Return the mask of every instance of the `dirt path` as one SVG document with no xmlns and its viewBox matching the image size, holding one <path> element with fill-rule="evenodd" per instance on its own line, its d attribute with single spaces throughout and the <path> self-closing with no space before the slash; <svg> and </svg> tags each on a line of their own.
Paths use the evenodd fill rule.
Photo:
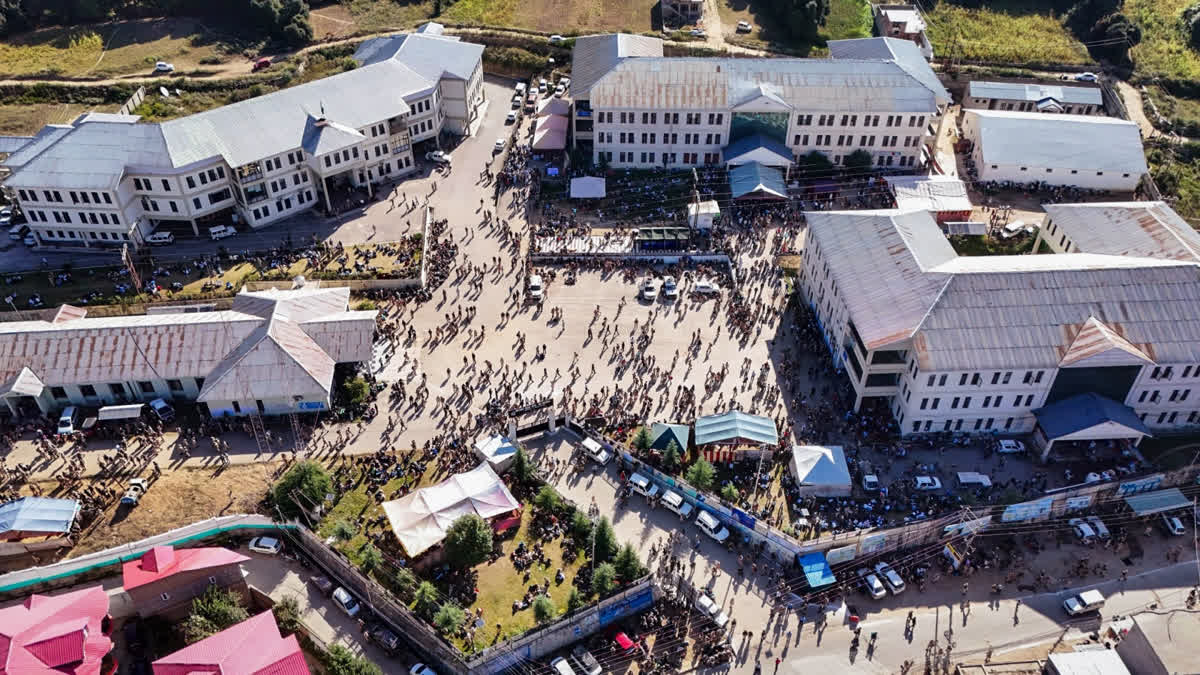
<svg viewBox="0 0 1200 675">
<path fill-rule="evenodd" d="M 1116 84 L 1131 119 L 1136 122 L 1141 130 L 1144 139 L 1162 137 L 1176 143 L 1193 142 L 1200 142 L 1200 138 L 1187 137 L 1171 132 L 1163 132 L 1155 128 L 1146 111 L 1140 91 L 1137 87 L 1125 81 L 1117 80 Z"/>
</svg>

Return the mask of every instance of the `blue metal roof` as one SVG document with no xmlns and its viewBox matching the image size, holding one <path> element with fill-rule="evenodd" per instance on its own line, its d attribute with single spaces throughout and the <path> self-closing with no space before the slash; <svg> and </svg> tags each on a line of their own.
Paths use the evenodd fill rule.
<svg viewBox="0 0 1200 675">
<path fill-rule="evenodd" d="M 774 421 L 769 418 L 747 414 L 739 411 L 731 411 L 724 414 L 707 416 L 698 418 L 695 423 L 695 442 L 697 446 L 713 443 L 747 443 L 774 444 L 778 443 L 778 433 Z"/>
<path fill-rule="evenodd" d="M 678 446 L 679 453 L 687 452 L 690 429 L 687 425 L 666 423 L 654 423 L 651 428 L 652 449 L 665 450 L 673 439 Z"/>
<path fill-rule="evenodd" d="M 1095 393 L 1086 393 L 1077 395 L 1033 411 L 1041 428 L 1049 440 L 1060 438 L 1108 422 L 1113 422 L 1145 435 L 1153 435 L 1130 407 Z"/>
<path fill-rule="evenodd" d="M 763 165 L 757 162 L 750 162 L 729 169 L 729 175 L 732 197 L 736 199 L 755 193 L 762 193 L 758 196 L 768 196 L 782 198 L 786 198 L 787 193 L 782 171 L 776 168 Z"/>
<path fill-rule="evenodd" d="M 837 580 L 827 561 L 824 553 L 817 552 L 799 556 L 798 561 L 803 571 L 809 587 L 814 589 L 833 584 Z"/>
<path fill-rule="evenodd" d="M 727 163 L 735 161 L 742 156 L 755 150 L 764 149 L 777 156 L 782 166 L 789 166 L 793 160 L 793 153 L 784 143 L 761 134 L 756 134 L 739 139 L 725 147 L 722 152 L 723 161 Z"/>
<path fill-rule="evenodd" d="M 0 537 L 12 533 L 47 534 L 68 532 L 79 508 L 77 500 L 30 497 L 22 498 L 0 505 Z"/>
</svg>

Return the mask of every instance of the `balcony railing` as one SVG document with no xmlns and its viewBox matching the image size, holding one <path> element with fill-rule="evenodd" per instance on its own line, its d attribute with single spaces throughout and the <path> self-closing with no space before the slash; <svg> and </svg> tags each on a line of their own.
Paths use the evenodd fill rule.
<svg viewBox="0 0 1200 675">
<path fill-rule="evenodd" d="M 239 182 L 243 185 L 264 178 L 264 172 L 260 169 L 242 172 L 240 169 L 238 173 Z"/>
</svg>

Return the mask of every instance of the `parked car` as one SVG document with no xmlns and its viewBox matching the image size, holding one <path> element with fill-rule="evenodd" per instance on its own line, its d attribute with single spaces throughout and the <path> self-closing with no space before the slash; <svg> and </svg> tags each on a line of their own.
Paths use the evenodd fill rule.
<svg viewBox="0 0 1200 675">
<path fill-rule="evenodd" d="M 1068 520 L 1068 524 L 1074 534 L 1080 543 L 1089 544 L 1094 541 L 1096 534 L 1092 527 L 1081 518 L 1073 518 Z"/>
<path fill-rule="evenodd" d="M 21 241 L 29 231 L 29 227 L 25 224 L 21 223 L 22 224 L 15 224 L 11 226 L 8 232 L 10 239 L 14 241 Z"/>
<path fill-rule="evenodd" d="M 1075 75 L 1074 78 L 1075 81 L 1086 82 L 1098 82 L 1098 76 L 1091 72 L 1084 72 Z"/>
<path fill-rule="evenodd" d="M 1023 453 L 1027 450 L 1023 442 L 1007 439 L 1003 439 L 998 442 L 997 452 L 1001 454 L 1016 454 Z"/>
<path fill-rule="evenodd" d="M 679 294 L 677 282 L 672 276 L 666 276 L 663 281 L 662 292 L 665 298 L 674 300 L 673 299 L 677 298 Z"/>
<path fill-rule="evenodd" d="M 728 531 L 709 511 L 701 511 L 697 517 L 695 522 L 701 531 L 718 543 L 724 543 L 726 539 L 730 536 Z"/>
<path fill-rule="evenodd" d="M 700 294 L 719 294 L 720 290 L 718 286 L 711 281 L 702 279 L 696 282 L 693 287 L 693 291 Z"/>
<path fill-rule="evenodd" d="M 534 274 L 529 277 L 528 284 L 528 289 L 529 297 L 534 300 L 539 302 L 542 298 L 544 293 L 544 288 L 542 278 L 538 275 Z"/>
<path fill-rule="evenodd" d="M 1102 520 L 1097 516 L 1086 516 L 1085 519 L 1090 525 L 1100 539 L 1107 540 L 1111 538 L 1111 533 Z"/>
<path fill-rule="evenodd" d="M 608 463 L 612 458 L 612 454 L 592 438 L 585 438 L 582 443 L 582 447 L 584 452 L 590 460 L 599 464 L 602 466 Z"/>
<path fill-rule="evenodd" d="M 748 21 L 742 20 L 737 22 L 736 29 L 737 32 L 752 32 L 752 27 Z"/>
<path fill-rule="evenodd" d="M 706 38 L 706 32 L 702 29 L 697 28 L 691 30 L 690 33 L 691 36 L 701 38 Z"/>
<path fill-rule="evenodd" d="M 23 244 L 28 247 L 32 247 L 37 245 L 38 243 L 36 236 L 31 232 L 26 234 L 23 240 Z"/>
<path fill-rule="evenodd" d="M 208 228 L 211 240 L 219 240 L 233 236 L 238 232 L 233 227 L 225 225 Z"/>
<path fill-rule="evenodd" d="M 353 619 L 361 610 L 361 605 L 344 587 L 339 587 L 332 593 L 332 599 L 339 609 Z"/>
<path fill-rule="evenodd" d="M 693 506 L 688 502 L 678 493 L 667 489 L 662 498 L 662 504 L 670 511 L 678 515 L 681 520 L 687 520 L 693 511 Z"/>
<path fill-rule="evenodd" d="M 175 68 L 173 64 L 167 62 L 161 61 L 157 61 L 155 65 L 154 72 L 157 73 L 167 73 L 174 72 Z"/>
<path fill-rule="evenodd" d="M 501 137 L 496 140 L 493 147 L 493 154 L 497 154 L 502 152 L 506 149 L 507 142 L 505 138 Z"/>
<path fill-rule="evenodd" d="M 57 430 L 57 434 L 71 434 L 75 432 L 77 428 L 80 414 L 79 409 L 75 406 L 68 406 L 61 413 L 58 421 Z"/>
<path fill-rule="evenodd" d="M 11 207 L 0 208 L 0 227 L 6 227 L 11 224 L 13 217 L 13 212 Z"/>
<path fill-rule="evenodd" d="M 410 675 L 437 675 L 436 671 L 430 667 L 422 663 L 417 663 L 411 667 L 409 671 Z"/>
<path fill-rule="evenodd" d="M 543 78 L 539 79 L 538 89 L 539 93 L 544 94 L 547 92 L 548 85 L 547 81 Z"/>
<path fill-rule="evenodd" d="M 1097 590 L 1092 589 L 1067 598 L 1062 604 L 1066 612 L 1071 615 L 1076 615 L 1100 611 L 1099 610 L 1103 607 L 1105 600 L 1104 596 Z"/>
<path fill-rule="evenodd" d="M 516 109 L 520 108 L 523 101 L 523 98 L 519 93 L 512 98 L 511 103 L 511 108 L 515 110 Z"/>
<path fill-rule="evenodd" d="M 906 587 L 904 581 L 896 571 L 886 562 L 879 562 L 873 567 L 876 573 L 886 585 L 893 595 L 898 595 L 904 591 Z"/>
<path fill-rule="evenodd" d="M 646 477 L 639 473 L 635 472 L 630 476 L 629 481 L 632 490 L 641 495 L 649 500 L 658 495 L 658 487 Z"/>
<path fill-rule="evenodd" d="M 262 536 L 254 538 L 249 542 L 248 547 L 251 551 L 265 555 L 275 556 L 281 552 L 283 546 L 281 540 L 275 538 Z"/>
<path fill-rule="evenodd" d="M 554 96 L 561 98 L 564 94 L 566 90 L 566 86 L 560 82 L 555 89 Z"/>
<path fill-rule="evenodd" d="M 272 62 L 270 58 L 263 57 L 256 60 L 252 68 L 252 72 L 256 72 L 270 68 Z"/>
<path fill-rule="evenodd" d="M 571 656 L 584 675 L 601 675 L 602 669 L 597 659 L 582 645 L 578 645 L 571 651 Z"/>
<path fill-rule="evenodd" d="M 641 286 L 641 294 L 644 299 L 651 301 L 657 299 L 659 291 L 659 284 L 654 278 L 650 277 L 650 278 L 645 279 Z"/>
<path fill-rule="evenodd" d="M 856 572 L 866 593 L 871 597 L 877 600 L 887 596 L 887 590 L 884 585 L 879 579 L 874 572 L 867 568 L 862 568 Z"/>
<path fill-rule="evenodd" d="M 1161 517 L 1160 523 L 1165 532 L 1169 535 L 1174 536 L 1180 536 L 1184 535 L 1185 531 L 1184 527 L 1180 518 L 1164 513 Z"/>
<path fill-rule="evenodd" d="M 506 116 L 506 124 L 512 124 L 516 122 L 517 118 L 517 113 L 510 111 Z"/>
<path fill-rule="evenodd" d="M 555 34 L 550 36 L 549 39 L 550 44 L 560 44 L 566 40 L 563 36 Z"/>
<path fill-rule="evenodd" d="M 706 589 L 700 593 L 695 601 L 696 607 L 713 620 L 719 628 L 723 628 L 729 621 L 729 617 Z"/>
<path fill-rule="evenodd" d="M 380 623 L 376 623 L 367 627 L 366 632 L 366 636 L 368 640 L 377 644 L 390 656 L 395 656 L 401 650 L 401 644 L 399 636 L 394 633 L 391 629 L 384 624 Z"/>
<path fill-rule="evenodd" d="M 552 660 L 551 659 L 549 666 L 554 675 L 577 675 L 565 657 L 558 657 Z"/>
<path fill-rule="evenodd" d="M 169 232 L 154 232 L 145 238 L 146 243 L 152 245 L 167 245 L 171 244 L 176 240 L 173 234 Z"/>
<path fill-rule="evenodd" d="M 327 577 L 322 575 L 315 575 L 309 578 L 309 582 L 313 584 L 321 594 L 328 597 L 331 593 L 333 589 L 332 581 Z"/>
<path fill-rule="evenodd" d="M 914 488 L 919 491 L 930 491 L 939 490 L 943 487 L 939 477 L 919 476 L 914 479 Z"/>
<path fill-rule="evenodd" d="M 434 163 L 447 165 L 451 164 L 451 155 L 441 150 L 436 150 L 425 153 L 425 160 L 434 162 Z"/>
<path fill-rule="evenodd" d="M 865 474 L 862 479 L 862 487 L 868 491 L 879 491 L 881 487 L 880 482 L 877 476 L 872 474 Z"/>
<path fill-rule="evenodd" d="M 149 402 L 149 408 L 162 422 L 167 423 L 173 421 L 175 417 L 175 411 L 171 405 L 161 398 L 157 398 Z"/>
<path fill-rule="evenodd" d="M 146 480 L 141 478 L 131 478 L 128 484 L 125 492 L 120 501 L 120 505 L 133 507 L 140 503 L 140 499 L 146 492 L 148 488 Z"/>
</svg>

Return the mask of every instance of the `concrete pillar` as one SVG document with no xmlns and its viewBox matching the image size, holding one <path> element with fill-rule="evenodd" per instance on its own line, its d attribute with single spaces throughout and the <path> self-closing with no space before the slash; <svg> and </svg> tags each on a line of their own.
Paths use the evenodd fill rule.
<svg viewBox="0 0 1200 675">
<path fill-rule="evenodd" d="M 369 168 L 366 173 L 366 183 L 369 197 L 373 197 L 373 189 L 372 180 Z"/>
<path fill-rule="evenodd" d="M 509 440 L 515 443 L 517 436 L 517 427 L 515 419 L 510 419 L 508 425 L 508 436 Z"/>
<path fill-rule="evenodd" d="M 863 398 L 861 394 L 856 393 L 855 401 L 853 409 L 854 412 L 859 412 Z"/>
<path fill-rule="evenodd" d="M 556 417 L 557 413 L 556 409 L 552 406 L 549 410 L 550 414 L 548 424 L 548 429 L 551 434 L 557 431 L 557 422 Z"/>
<path fill-rule="evenodd" d="M 189 222 L 193 230 L 193 235 L 199 237 L 199 232 L 198 225 L 195 219 L 191 219 Z"/>
<path fill-rule="evenodd" d="M 322 190 L 324 194 L 324 199 L 328 212 L 332 213 L 332 208 L 329 196 L 328 190 L 327 181 L 325 176 L 321 176 Z"/>
<path fill-rule="evenodd" d="M 1041 458 L 1042 462 L 1045 462 L 1052 447 L 1055 440 L 1048 440 L 1046 445 L 1042 453 Z"/>
<path fill-rule="evenodd" d="M 10 412 L 14 418 L 18 418 L 18 411 L 12 401 L 11 397 L 4 397 L 3 399 Z"/>
</svg>

